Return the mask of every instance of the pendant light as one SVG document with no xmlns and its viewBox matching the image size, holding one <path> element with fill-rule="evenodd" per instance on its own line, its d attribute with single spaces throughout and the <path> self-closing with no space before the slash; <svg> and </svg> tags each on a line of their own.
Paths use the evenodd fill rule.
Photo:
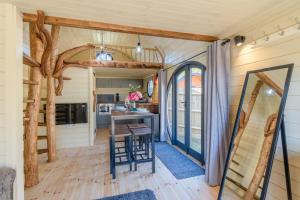
<svg viewBox="0 0 300 200">
<path fill-rule="evenodd" d="M 141 53 L 142 52 L 142 48 L 140 40 L 140 35 L 138 35 L 138 42 L 136 47 L 136 51 L 137 53 Z"/>
<path fill-rule="evenodd" d="M 101 32 L 101 39 L 100 52 L 97 52 L 96 55 L 96 60 L 100 60 L 109 61 L 113 60 L 113 58 L 111 54 L 112 53 L 110 53 L 105 50 L 104 39 L 104 32 Z"/>
<path fill-rule="evenodd" d="M 101 43 L 100 48 L 102 52 L 104 49 L 104 34 L 102 30 L 101 35 Z"/>
</svg>

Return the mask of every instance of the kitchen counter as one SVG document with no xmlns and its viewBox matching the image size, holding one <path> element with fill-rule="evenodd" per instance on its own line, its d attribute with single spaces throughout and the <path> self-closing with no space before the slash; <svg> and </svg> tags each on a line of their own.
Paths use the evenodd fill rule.
<svg viewBox="0 0 300 200">
<path fill-rule="evenodd" d="M 144 102 L 146 103 L 136 103 L 136 106 L 139 108 L 144 108 L 148 109 L 151 113 L 158 114 L 159 112 L 159 105 L 158 103 L 146 102 L 148 103 Z"/>
</svg>

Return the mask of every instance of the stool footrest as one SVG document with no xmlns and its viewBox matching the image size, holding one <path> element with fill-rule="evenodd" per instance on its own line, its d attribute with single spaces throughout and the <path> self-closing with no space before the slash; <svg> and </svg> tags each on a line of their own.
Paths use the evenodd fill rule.
<svg viewBox="0 0 300 200">
<path fill-rule="evenodd" d="M 142 123 L 143 124 L 128 124 L 128 128 L 131 129 L 147 128 L 148 128 L 150 127 L 146 124 Z"/>
</svg>

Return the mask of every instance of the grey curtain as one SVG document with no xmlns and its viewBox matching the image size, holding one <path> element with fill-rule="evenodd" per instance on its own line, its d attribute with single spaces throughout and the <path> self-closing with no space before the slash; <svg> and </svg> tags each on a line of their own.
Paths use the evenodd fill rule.
<svg viewBox="0 0 300 200">
<path fill-rule="evenodd" d="M 162 141 L 166 141 L 167 139 L 167 112 L 166 108 L 167 104 L 167 71 L 161 70 L 160 70 L 158 78 L 159 78 L 159 102 L 160 108 L 159 106 L 160 116 L 160 140 Z"/>
<path fill-rule="evenodd" d="M 230 68 L 230 42 L 222 46 L 222 41 L 216 41 L 208 47 L 207 62 L 206 79 L 204 115 L 205 117 L 204 127 L 205 139 L 204 137 L 205 145 L 205 154 L 206 168 L 205 179 L 208 184 L 212 186 L 215 186 L 220 184 L 226 159 L 230 136 L 229 131 L 229 90 Z"/>
</svg>

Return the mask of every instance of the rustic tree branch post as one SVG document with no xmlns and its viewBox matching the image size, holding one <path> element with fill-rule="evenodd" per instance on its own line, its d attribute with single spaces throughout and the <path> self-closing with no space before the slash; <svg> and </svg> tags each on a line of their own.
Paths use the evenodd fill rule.
<svg viewBox="0 0 300 200">
<path fill-rule="evenodd" d="M 37 11 L 37 26 L 43 39 L 44 44 L 45 48 L 41 61 L 41 70 L 42 74 L 46 77 L 47 81 L 47 92 L 46 115 L 47 138 L 48 156 L 48 161 L 50 162 L 55 160 L 56 156 L 56 148 L 55 115 L 55 88 L 53 75 L 56 63 L 58 51 L 57 46 L 58 39 L 60 27 L 54 25 L 52 26 L 51 35 L 44 25 L 45 16 L 43 11 Z"/>
<path fill-rule="evenodd" d="M 64 62 L 65 60 L 70 58 L 76 54 L 86 50 L 93 49 L 95 48 L 95 46 L 90 44 L 86 45 L 84 45 L 76 47 L 73 48 L 65 51 L 59 54 L 56 63 L 55 68 L 53 74 L 54 77 L 58 80 L 58 84 L 56 88 L 55 92 L 57 96 L 61 96 L 62 95 L 63 85 L 63 80 L 64 80 L 63 76 L 63 72 L 66 67 Z M 87 67 L 83 67 L 81 68 L 85 68 Z"/>
<path fill-rule="evenodd" d="M 245 112 L 242 110 L 240 119 L 238 132 L 235 138 L 234 143 L 233 152 L 231 158 L 232 159 L 236 153 L 237 150 L 239 146 L 239 144 L 245 129 L 247 125 L 251 114 L 255 103 L 260 90 L 263 84 L 264 83 L 260 80 L 258 80 L 251 94 L 251 97 L 249 102 L 248 103 L 247 111 Z"/>
<path fill-rule="evenodd" d="M 262 72 L 258 72 L 257 74 L 256 72 L 256 76 L 260 78 L 260 80 L 261 80 L 267 85 L 273 89 L 274 89 L 276 93 L 280 96 L 284 95 L 283 94 L 283 89 L 276 83 L 270 78 L 269 77 L 268 75 Z"/>
<path fill-rule="evenodd" d="M 274 113 L 268 117 L 264 130 L 264 136 L 265 138 L 263 142 L 261 150 L 260 155 L 254 174 L 247 190 L 244 196 L 244 200 L 250 200 L 254 199 L 255 196 L 260 184 L 265 172 L 267 165 L 270 152 L 274 135 L 277 119 L 277 117 L 278 113 Z"/>
<path fill-rule="evenodd" d="M 47 75 L 47 94 L 46 115 L 47 137 L 48 155 L 48 161 L 50 162 L 55 160 L 56 158 L 56 132 L 55 127 L 56 129 L 55 118 L 55 87 L 53 75 L 57 58 L 58 52 L 57 44 L 59 35 L 60 27 L 56 26 L 52 26 L 51 34 L 52 40 L 52 50 L 50 62 L 50 67 L 49 72 Z"/>
<path fill-rule="evenodd" d="M 25 183 L 25 187 L 30 187 L 35 185 L 39 183 L 38 168 L 37 140 L 38 125 L 38 121 L 40 105 L 40 92 L 42 75 L 39 67 L 30 67 L 30 80 L 34 81 L 38 83 L 37 85 L 29 85 L 28 98 L 35 101 L 32 103 L 28 103 L 26 107 L 26 117 L 29 118 L 24 127 L 25 131 L 24 148 L 24 163 Z M 42 42 L 37 36 L 36 27 L 35 23 L 29 23 L 30 35 L 30 43 L 31 55 L 36 61 L 40 62 L 44 51 Z"/>
</svg>

